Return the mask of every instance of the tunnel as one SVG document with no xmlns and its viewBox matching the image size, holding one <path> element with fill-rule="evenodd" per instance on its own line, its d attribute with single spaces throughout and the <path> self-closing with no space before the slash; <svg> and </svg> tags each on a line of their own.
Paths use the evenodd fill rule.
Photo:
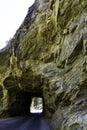
<svg viewBox="0 0 87 130">
<path fill-rule="evenodd" d="M 10 99 L 9 100 L 10 104 L 9 102 L 8 109 L 9 116 L 13 117 L 16 116 L 32 116 L 36 114 L 36 113 L 33 113 L 30 111 L 30 109 L 33 97 L 34 98 L 42 98 L 43 104 L 42 102 L 43 108 L 43 109 L 41 113 L 41 115 L 44 115 L 44 99 L 41 93 L 29 92 L 24 91 L 20 91 L 16 93 L 16 95 L 15 99 L 16 97 L 15 101 L 10 102 Z M 38 113 L 37 111 L 37 115 Z"/>
<path fill-rule="evenodd" d="M 12 117 L 19 116 L 27 116 L 25 115 L 29 116 L 33 114 L 30 112 L 30 108 L 33 96 L 34 97 L 38 97 L 42 98 L 43 102 L 43 110 L 42 115 L 46 117 L 51 118 L 53 114 L 55 111 L 54 97 L 52 96 L 50 91 L 49 90 L 48 85 L 46 83 L 48 83 L 46 81 L 48 80 L 41 82 L 41 76 L 39 75 L 40 76 L 25 75 L 23 74 L 24 77 L 19 78 L 15 77 L 11 74 L 3 81 L 3 84 L 7 92 L 5 95 L 6 95 L 6 100 L 4 97 L 3 104 L 4 107 L 3 112 L 1 116 L 3 116 L 4 113 L 4 116 Z M 46 82 L 45 84 L 44 82 L 45 82 Z M 43 85 L 44 84 L 46 85 Z M 7 105 L 4 105 L 5 104 Z"/>
<path fill-rule="evenodd" d="M 29 116 L 33 114 L 30 111 L 30 107 L 32 102 L 32 98 L 36 97 L 41 98 L 42 98 L 43 104 L 43 110 L 42 115 L 44 115 L 44 112 L 45 108 L 44 110 L 45 103 L 43 93 L 42 87 L 40 86 L 37 87 L 36 85 L 33 89 L 32 84 L 32 83 L 30 84 L 29 80 L 26 85 L 25 83 L 25 88 L 23 89 L 19 88 L 18 83 L 19 82 L 18 79 L 15 78 L 11 75 L 5 79 L 3 83 L 7 91 L 7 107 L 5 112 L 7 112 L 9 116 L 9 117 L 22 116 L 27 116 L 25 115 Z M 20 83 L 23 84 L 23 83 L 24 82 Z"/>
</svg>

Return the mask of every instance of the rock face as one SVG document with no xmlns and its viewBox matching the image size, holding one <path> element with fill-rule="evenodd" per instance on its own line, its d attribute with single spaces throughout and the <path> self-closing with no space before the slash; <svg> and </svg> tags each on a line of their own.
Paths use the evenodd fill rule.
<svg viewBox="0 0 87 130">
<path fill-rule="evenodd" d="M 44 101 L 44 115 L 49 118 L 50 118 L 54 126 L 54 130 L 87 130 L 87 1 L 85 0 L 36 0 L 33 6 L 29 8 L 29 10 L 22 24 L 14 36 L 9 42 L 7 46 L 2 50 L 0 52 L 0 117 L 18 116 L 27 114 L 29 112 L 29 108 L 32 96 L 36 96 L 43 97 Z"/>
</svg>

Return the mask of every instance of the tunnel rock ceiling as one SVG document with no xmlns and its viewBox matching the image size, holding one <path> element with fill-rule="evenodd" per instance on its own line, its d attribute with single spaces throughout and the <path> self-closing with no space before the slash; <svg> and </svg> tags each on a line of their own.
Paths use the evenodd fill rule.
<svg viewBox="0 0 87 130">
<path fill-rule="evenodd" d="M 26 16 L 23 22 L 19 28 L 16 32 L 13 38 L 9 41 L 7 45 L 4 49 L 0 50 L 0 117 L 18 116 L 23 115 L 28 113 L 30 102 L 32 96 L 38 96 L 43 97 L 44 101 L 44 115 L 50 119 L 54 125 L 54 129 L 66 130 L 70 130 L 79 129 L 83 130 L 87 129 L 87 1 L 85 0 L 52 0 L 36 0 L 34 4 L 30 7 Z"/>
</svg>

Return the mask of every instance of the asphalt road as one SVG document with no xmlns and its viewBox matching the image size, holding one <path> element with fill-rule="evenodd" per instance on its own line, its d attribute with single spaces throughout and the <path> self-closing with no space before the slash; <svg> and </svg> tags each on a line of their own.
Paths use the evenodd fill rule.
<svg viewBox="0 0 87 130">
<path fill-rule="evenodd" d="M 12 118 L 0 120 L 0 130 L 51 130 L 50 126 L 47 120 L 44 118 L 40 116 L 32 116 L 31 118 L 27 117 L 22 117 Z"/>
</svg>

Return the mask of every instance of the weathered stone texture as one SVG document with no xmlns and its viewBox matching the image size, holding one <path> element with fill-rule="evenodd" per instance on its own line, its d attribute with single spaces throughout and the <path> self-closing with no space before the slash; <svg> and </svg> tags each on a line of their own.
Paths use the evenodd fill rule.
<svg viewBox="0 0 87 130">
<path fill-rule="evenodd" d="M 36 0 L 33 6 L 29 8 L 28 14 L 26 16 L 23 23 L 17 31 L 15 35 L 9 42 L 6 48 L 0 51 L 0 111 L 1 117 L 9 117 L 9 110 L 15 107 L 19 103 L 22 108 L 24 104 L 22 101 L 24 95 L 17 97 L 21 91 L 25 93 L 26 92 L 33 94 L 34 93 L 42 94 L 45 103 L 44 106 L 44 113 L 47 117 L 51 117 L 51 120 L 54 126 L 54 129 L 59 130 L 87 130 L 87 1 L 85 0 Z M 14 109 L 17 113 L 19 106 Z M 14 107 L 12 105 L 10 104 L 14 104 Z M 25 109 L 21 111 L 22 113 Z"/>
</svg>

